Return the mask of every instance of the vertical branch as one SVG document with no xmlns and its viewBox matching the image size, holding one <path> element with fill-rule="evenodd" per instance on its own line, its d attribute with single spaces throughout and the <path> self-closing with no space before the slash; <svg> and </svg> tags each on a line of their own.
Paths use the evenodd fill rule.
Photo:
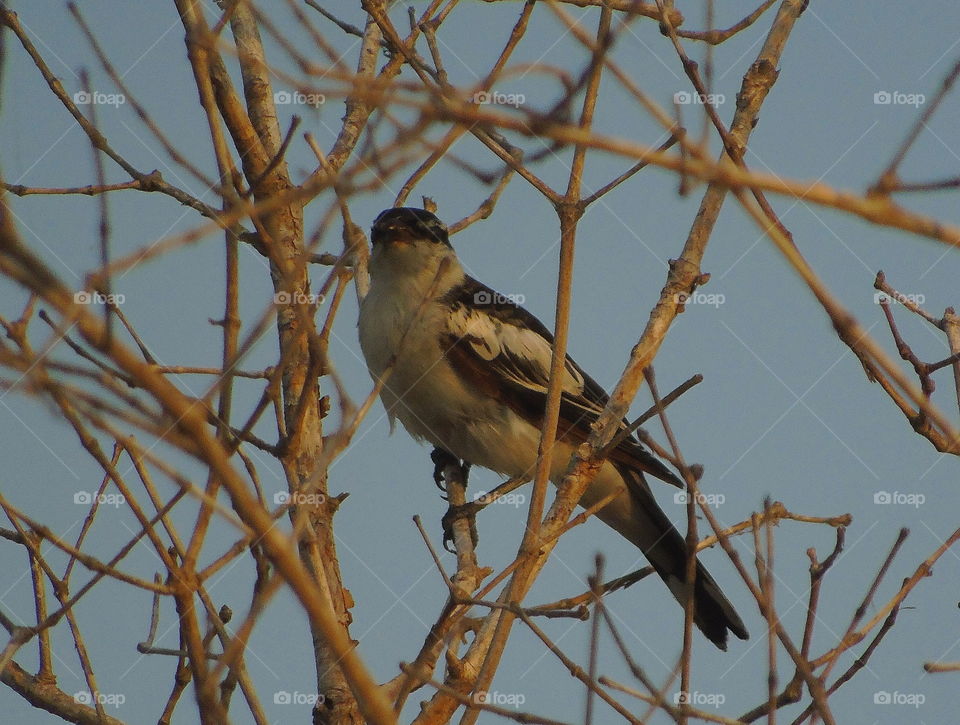
<svg viewBox="0 0 960 725">
<path fill-rule="evenodd" d="M 590 681 L 597 682 L 597 676 L 599 649 L 599 631 L 600 627 L 604 576 L 604 558 L 599 553 L 595 558 L 595 571 L 589 582 L 593 606 L 593 617 L 591 622 L 590 643 L 590 650 L 588 668 L 588 674 Z M 587 688 L 584 721 L 585 725 L 592 725 L 596 692 L 593 688 Z"/>
<path fill-rule="evenodd" d="M 541 535 L 541 521 L 554 451 L 562 391 L 562 382 L 566 369 L 566 348 L 569 323 L 574 251 L 577 223 L 584 211 L 580 196 L 587 147 L 579 144 L 575 150 L 565 195 L 556 207 L 560 222 L 561 242 L 554 339 L 547 399 L 539 443 L 537 464 L 526 528 L 519 552 L 524 559 L 512 577 L 501 599 L 505 604 L 522 602 L 553 545 L 544 545 Z M 580 120 L 580 129 L 589 130 L 592 124 L 605 56 L 611 41 L 610 31 L 611 9 L 605 5 L 600 16 L 596 46 L 591 58 L 589 74 Z M 490 620 L 497 619 L 496 628 L 478 675 L 474 691 L 488 691 L 504 650 L 515 617 L 511 610 L 502 610 L 498 617 L 491 612 Z M 461 725 L 473 725 L 480 711 L 469 708 L 462 718 Z"/>
<path fill-rule="evenodd" d="M 311 288 L 303 235 L 303 201 L 297 200 L 264 215 L 262 221 L 268 238 L 260 240 L 268 245 L 275 291 L 292 291 L 291 302 L 279 308 L 277 325 L 282 356 L 281 388 L 283 416 L 288 445 L 281 460 L 290 492 L 300 491 L 309 481 L 321 495 L 318 505 L 291 506 L 301 560 L 318 583 L 345 636 L 348 631 L 350 598 L 342 583 L 333 531 L 333 518 L 336 508 L 327 494 L 326 473 L 319 464 L 323 459 L 323 432 L 318 379 L 322 371 L 323 349 L 309 306 L 302 304 Z M 272 162 L 265 168 L 246 167 L 248 181 L 257 185 L 252 190 L 257 203 L 293 188 L 285 160 L 276 160 L 283 146 L 268 69 L 254 11 L 247 0 L 239 0 L 229 21 L 237 47 L 246 104 L 251 124 Z M 314 712 L 320 722 L 341 722 L 358 718 L 358 706 L 334 652 L 320 629 L 312 629 L 318 688 L 323 705 Z"/>
<path fill-rule="evenodd" d="M 776 725 L 777 694 L 778 682 L 777 657 L 777 643 L 775 629 L 775 599 L 773 569 L 774 561 L 774 549 L 772 525 L 769 515 L 771 504 L 769 497 L 764 500 L 764 526 L 766 553 L 763 571 L 760 580 L 762 589 L 767 600 L 767 614 L 768 626 L 767 630 L 768 664 L 768 725 Z M 801 657 L 805 656 L 801 649 Z"/>
<path fill-rule="evenodd" d="M 191 587 L 178 582 L 176 577 L 171 577 L 171 584 L 175 585 L 174 594 L 179 624 L 181 645 L 187 651 L 191 671 L 195 684 L 195 688 L 200 718 L 202 725 L 217 725 L 226 721 L 226 716 L 221 704 L 206 685 L 209 673 L 205 647 L 201 635 L 194 605 L 194 595 Z"/>
<path fill-rule="evenodd" d="M 960 316 L 957 315 L 953 307 L 948 307 L 945 312 L 941 321 L 941 326 L 947 338 L 950 348 L 951 354 L 955 356 L 960 355 Z M 952 365 L 954 376 L 955 391 L 958 403 L 958 409 L 960 409 L 960 359 L 955 359 Z"/>
<path fill-rule="evenodd" d="M 96 286 L 108 297 L 112 294 L 112 286 L 109 271 L 109 263 L 110 259 L 109 248 L 110 235 L 108 197 L 107 193 L 98 196 L 100 211 L 99 238 L 101 271 L 103 275 Z M 101 151 L 95 147 L 91 147 L 98 186 L 106 186 L 106 178 Z M 105 306 L 105 321 L 107 325 L 108 334 L 112 334 L 113 326 L 113 317 L 109 306 Z M 96 104 L 89 104 L 90 124 L 96 128 Z M 89 77 L 86 71 L 81 71 L 81 81 L 86 92 L 90 93 Z"/>
<path fill-rule="evenodd" d="M 46 589 L 41 568 L 32 550 L 28 550 L 31 576 L 33 585 L 36 619 L 37 623 L 45 621 L 47 617 L 46 594 Z M 38 678 L 52 681 L 56 679 L 53 669 L 52 654 L 49 629 L 44 629 L 38 633 L 39 661 Z"/>
<path fill-rule="evenodd" d="M 694 630 L 695 589 L 697 570 L 697 554 L 699 541 L 696 511 L 700 496 L 696 477 L 687 465 L 666 415 L 665 407 L 658 390 L 654 369 L 652 365 L 643 371 L 662 426 L 669 441 L 674 459 L 683 476 L 687 491 L 686 508 L 687 529 L 685 536 L 686 555 L 685 570 L 685 579 L 684 622 L 682 648 L 679 664 L 680 674 L 680 691 L 685 694 L 685 703 L 680 709 L 680 725 L 686 725 L 689 707 L 689 700 L 687 696 L 692 690 L 691 684 L 692 654 Z"/>
<path fill-rule="evenodd" d="M 193 0 L 175 0 L 186 34 L 185 41 L 201 103 L 207 120 L 210 137 L 218 169 L 219 187 L 224 203 L 223 210 L 226 214 L 238 203 L 239 197 L 233 186 L 237 176 L 230 152 L 221 126 L 216 94 L 213 86 L 208 47 L 206 41 L 206 29 L 202 14 Z M 211 506 L 206 502 L 215 500 L 220 483 L 212 473 L 207 480 L 205 501 L 201 506 L 182 564 L 185 571 L 194 571 L 213 512 Z M 227 285 L 228 289 L 224 325 L 224 371 L 219 408 L 220 412 L 230 413 L 229 400 L 232 394 L 232 378 L 227 369 L 226 350 L 231 346 L 235 349 L 237 328 L 231 319 L 230 260 L 231 233 L 227 231 Z M 219 440 L 226 440 L 229 418 L 221 418 L 223 424 L 218 432 Z M 212 689 L 207 687 L 207 683 L 198 679 L 196 683 L 198 690 L 203 689 L 207 697 L 212 699 Z"/>
</svg>

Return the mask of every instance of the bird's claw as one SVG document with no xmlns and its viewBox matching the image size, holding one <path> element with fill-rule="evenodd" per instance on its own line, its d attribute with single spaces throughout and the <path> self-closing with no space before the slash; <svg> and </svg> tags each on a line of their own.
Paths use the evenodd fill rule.
<svg viewBox="0 0 960 725">
<path fill-rule="evenodd" d="M 470 533 L 473 546 L 476 547 L 478 543 L 478 537 L 475 522 L 475 514 L 484 507 L 474 502 L 469 502 L 461 505 L 450 505 L 441 522 L 443 530 L 443 546 L 445 550 L 451 553 L 456 553 L 456 549 L 453 545 L 454 540 L 453 531 L 453 526 L 454 522 L 463 517 L 467 518 L 470 523 Z"/>
<path fill-rule="evenodd" d="M 446 493 L 446 487 L 444 483 L 444 477 L 443 473 L 446 466 L 452 464 L 458 464 L 459 460 L 449 452 L 440 448 L 434 448 L 430 455 L 434 464 L 433 479 L 438 488 L 444 493 Z"/>
</svg>

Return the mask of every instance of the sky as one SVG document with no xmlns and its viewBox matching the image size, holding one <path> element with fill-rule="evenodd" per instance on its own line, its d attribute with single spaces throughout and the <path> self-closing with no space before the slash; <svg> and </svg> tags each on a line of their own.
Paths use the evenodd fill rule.
<svg viewBox="0 0 960 725">
<path fill-rule="evenodd" d="M 700 372 L 705 380 L 670 407 L 670 420 L 686 458 L 705 466 L 700 489 L 715 496 L 717 517 L 727 525 L 746 519 L 768 496 L 794 512 L 814 516 L 853 515 L 844 550 L 824 582 L 812 652 L 822 654 L 842 635 L 902 526 L 911 532 L 866 614 L 872 615 L 958 525 L 957 463 L 918 435 L 836 335 L 821 307 L 751 220 L 728 199 L 702 263 L 711 280 L 675 323 L 654 363 L 661 392 Z M 787 43 L 776 84 L 760 115 L 745 161 L 754 169 L 862 193 L 876 180 L 960 54 L 960 7 L 947 1 L 881 5 L 861 1 L 810 4 Z M 446 590 L 410 518 L 418 513 L 436 543 L 445 506 L 431 480 L 430 453 L 399 429 L 393 435 L 378 403 L 330 472 L 330 491 L 350 493 L 334 520 L 344 580 L 355 601 L 351 634 L 378 682 L 395 676 L 398 662 L 412 659 L 442 605 Z M 669 173 L 648 168 L 589 208 L 578 230 L 568 351 L 607 390 L 616 383 L 692 223 L 704 187 L 682 196 Z M 872 284 L 877 271 L 937 317 L 956 300 L 958 257 L 939 243 L 877 226 L 801 200 L 771 196 L 774 208 L 821 279 L 892 356 L 897 356 Z M 895 626 L 863 671 L 830 700 L 839 723 L 946 723 L 956 717 L 956 674 L 925 674 L 923 662 L 960 660 L 960 551 L 949 551 L 908 598 Z M 211 175 L 216 171 L 173 3 L 103 2 L 81 8 L 125 82 L 180 151 Z M 223 297 L 222 235 L 213 234 L 115 279 L 124 310 L 158 361 L 171 365 L 218 365 Z M 102 476 L 52 409 L 16 388 L 0 393 L 0 491 L 14 504 L 71 540 L 86 514 L 80 494 L 96 490 Z M 516 177 L 490 217 L 455 236 L 452 242 L 469 273 L 506 295 L 522 296 L 525 307 L 552 326 L 559 251 L 557 215 L 538 192 Z M 8 37 L 0 111 L 0 168 L 7 183 L 49 187 L 95 184 L 92 152 L 80 128 L 53 97 L 18 43 Z M 110 714 L 133 724 L 157 719 L 173 682 L 175 659 L 136 652 L 148 633 L 151 603 L 148 594 L 105 581 L 76 608 Z M 11 5 L 69 95 L 82 91 L 81 69 L 89 71 L 98 120 L 112 145 L 141 170 L 160 169 L 166 179 L 215 204 L 216 197 L 170 161 L 111 84 L 64 4 L 45 0 Z M 719 653 L 701 636 L 695 641 L 694 684 L 702 705 L 734 718 L 766 698 L 766 641 L 756 604 L 723 553 L 710 550 L 701 557 L 740 612 L 753 637 Z M 246 663 L 273 724 L 308 722 L 315 675 L 306 620 L 290 593 L 282 591 L 254 630 Z M 79 289 L 99 261 L 99 202 L 89 197 L 7 198 L 23 238 L 65 283 Z M 493 689 L 508 705 L 570 722 L 582 721 L 584 691 L 534 636 L 517 625 Z M 661 582 L 651 579 L 610 596 L 607 603 L 634 656 L 656 682 L 665 679 L 681 650 L 682 612 Z M 646 564 L 638 551 L 593 520 L 564 536 L 527 601 L 534 605 L 581 593 L 599 551 L 611 577 Z M 444 22 L 442 51 L 452 84 L 474 85 L 504 44 L 521 4 L 464 2 Z M 545 7 L 537 6 L 526 38 L 496 91 L 532 108 L 546 108 L 562 90 L 555 76 L 522 68 L 525 63 L 554 64 L 575 73 L 586 56 Z M 785 628 L 798 642 L 806 612 L 810 547 L 823 559 L 833 549 L 834 531 L 824 526 L 785 521 L 776 528 L 776 601 Z M 200 224 L 197 214 L 160 195 L 124 191 L 110 195 L 111 244 L 116 257 Z M 664 108 L 691 91 L 674 52 L 652 21 L 640 20 L 622 35 L 612 56 Z M 901 167 L 904 180 L 925 181 L 957 176 L 960 147 L 956 124 L 960 101 L 953 93 L 925 126 Z M 713 53 L 714 85 L 719 115 L 729 122 L 742 75 L 761 47 L 771 13 Z M 480 565 L 502 567 L 513 559 L 527 513 L 522 494 L 478 515 Z M 491 190 L 450 163 L 429 172 L 410 197 L 431 196 L 447 223 L 471 213 Z M 603 80 L 596 129 L 652 146 L 663 142 L 662 129 L 609 78 Z M 372 388 L 356 342 L 356 300 L 350 293 L 332 331 L 330 355 L 352 399 L 361 401 Z M 0 608 L 17 622 L 33 621 L 32 593 L 22 548 L 0 540 Z M 273 292 L 266 264 L 251 248 L 241 253 L 241 313 L 247 330 L 267 308 Z M 296 112 L 324 149 L 332 146 L 344 99 L 320 82 L 323 103 L 314 109 L 285 103 L 278 108 L 282 128 Z M 108 559 L 134 530 L 135 519 L 123 504 L 107 507 L 90 534 L 90 553 Z M 920 358 L 933 363 L 950 355 L 943 334 L 896 307 L 899 328 Z M 216 602 L 245 614 L 251 592 L 247 561 L 210 582 Z M 590 625 L 560 618 L 541 625 L 574 660 L 586 662 Z M 394 198 L 405 172 L 351 201 L 353 218 L 365 228 Z M 68 633 L 54 632 L 58 684 L 68 694 L 86 691 Z M 909 209 L 957 224 L 956 191 L 901 195 Z M 7 722 L 41 725 L 60 721 L 0 687 L 0 711 Z M 631 165 L 611 155 L 590 154 L 583 182 L 588 194 Z M 600 673 L 629 684 L 631 676 L 607 635 L 600 642 Z M 468 135 L 453 148 L 458 157 L 491 172 L 499 168 L 492 155 Z M 555 188 L 565 188 L 570 153 L 546 156 L 535 170 Z M 316 159 L 299 137 L 287 155 L 295 182 L 312 172 Z M 161 566 L 149 548 L 137 547 L 125 561 L 125 569 L 149 579 Z M 302 27 L 279 9 L 274 20 L 287 39 L 320 58 Z M 276 337 L 263 336 L 241 367 L 254 370 L 276 361 Z M 27 295 L 0 279 L 0 315 L 18 318 Z M 297 91 L 277 42 L 267 38 L 267 52 L 278 68 L 275 91 Z M 285 489 L 282 472 L 263 455 L 252 451 L 269 495 Z M 948 371 L 942 371 L 933 400 L 956 422 L 956 401 Z M 350 65 L 356 60 L 356 41 L 312 15 Z M 232 543 L 236 530 L 218 521 L 210 533 L 209 561 Z M 176 648 L 175 613 L 164 603 L 156 645 Z M 261 393 L 256 381 L 237 384 L 236 411 L 250 411 Z M 679 523 L 685 514 L 670 489 L 653 484 L 663 508 Z M 717 4 L 717 26 L 728 27 L 752 8 Z M 701 3 L 678 2 L 690 28 L 703 28 Z M 489 490 L 501 481 L 488 471 L 472 471 L 471 491 Z M 599 13 L 570 6 L 566 10 L 592 33 Z M 321 198 L 307 209 L 307 229 L 316 226 L 330 199 Z M 200 395 L 210 380 L 179 375 L 180 388 Z M 682 104 L 683 122 L 699 133 L 699 108 Z M 37 667 L 35 642 L 15 658 L 28 671 Z M 340 230 L 334 228 L 320 243 L 321 251 L 340 251 Z M 204 471 L 160 447 L 198 483 Z M 176 509 L 173 520 L 189 531 L 193 507 Z M 352 6 L 338 10 L 349 23 L 363 25 L 362 12 Z M 174 722 L 192 723 L 196 707 L 183 703 Z M 862 645 L 840 658 L 834 677 L 855 661 Z M 535 140 L 509 137 L 531 155 L 541 148 Z M 753 561 L 748 539 L 735 541 L 749 569 Z M 636 416 L 651 404 L 644 389 L 630 411 Z M 233 722 L 251 721 L 235 694 Z M 108 181 L 127 181 L 122 170 L 107 161 Z M 413 695 L 404 719 L 411 720 L 426 689 Z M 79 362 L 62 343 L 54 351 L 59 360 Z M 269 441 L 277 436 L 265 422 L 256 431 Z M 703 61 L 703 47 L 687 44 L 692 57 Z M 794 706 L 780 711 L 784 722 L 800 713 Z M 781 683 L 793 674 L 782 656 Z M 405 5 L 391 15 L 405 24 Z M 35 341 L 47 339 L 38 320 Z M 74 589 L 90 574 L 77 571 Z"/>
</svg>

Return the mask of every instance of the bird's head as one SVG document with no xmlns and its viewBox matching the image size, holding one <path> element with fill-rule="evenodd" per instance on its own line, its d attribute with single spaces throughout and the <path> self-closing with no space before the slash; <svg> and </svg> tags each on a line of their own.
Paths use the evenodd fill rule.
<svg viewBox="0 0 960 725">
<path fill-rule="evenodd" d="M 447 228 L 434 214 L 424 209 L 408 207 L 386 209 L 375 219 L 371 233 L 371 240 L 375 248 L 382 246 L 424 243 L 428 245 L 438 245 L 450 247 Z"/>
<path fill-rule="evenodd" d="M 450 243 L 446 225 L 431 212 L 418 208 L 402 207 L 384 210 L 374 221 L 371 231 L 373 250 L 371 260 L 371 272 L 374 276 L 385 275 L 393 277 L 427 276 L 431 278 L 443 259 L 452 258 L 448 265 L 457 261 Z"/>
</svg>

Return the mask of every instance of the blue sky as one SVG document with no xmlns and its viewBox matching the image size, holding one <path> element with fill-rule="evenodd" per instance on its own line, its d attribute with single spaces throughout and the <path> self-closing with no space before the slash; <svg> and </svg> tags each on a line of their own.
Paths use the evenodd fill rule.
<svg viewBox="0 0 960 725">
<path fill-rule="evenodd" d="M 724 495 L 716 514 L 727 525 L 743 520 L 769 496 L 796 512 L 820 516 L 853 514 L 843 554 L 826 580 L 812 652 L 823 653 L 843 631 L 902 525 L 912 532 L 878 592 L 874 612 L 957 525 L 957 464 L 917 435 L 836 335 L 812 295 L 737 205 L 728 199 L 703 262 L 714 304 L 690 305 L 676 322 L 655 362 L 661 392 L 701 372 L 705 381 L 670 408 L 670 419 L 687 459 L 704 464 L 703 492 Z M 861 192 L 873 183 L 960 53 L 960 8 L 937 0 L 923 4 L 811 3 L 789 39 L 774 89 L 763 108 L 745 160 L 754 168 Z M 410 518 L 418 513 L 437 542 L 444 505 L 431 482 L 429 452 L 399 430 L 391 436 L 379 403 L 330 473 L 330 491 L 351 493 L 335 519 L 344 580 L 356 602 L 351 633 L 378 681 L 394 676 L 399 661 L 413 658 L 446 593 Z M 589 208 L 578 234 L 569 351 L 606 388 L 614 386 L 694 218 L 703 187 L 681 197 L 671 174 L 649 168 Z M 896 354 L 871 285 L 878 269 L 937 316 L 956 301 L 958 261 L 944 246 L 790 198 L 771 200 L 805 256 L 840 300 L 892 355 Z M 839 723 L 947 723 L 955 712 L 955 674 L 925 675 L 923 661 L 960 659 L 960 554 L 949 551 L 915 592 L 869 666 L 831 700 Z M 181 151 L 212 176 L 215 168 L 173 4 L 107 2 L 81 8 L 126 82 Z M 207 320 L 223 315 L 222 235 L 217 234 L 136 268 L 114 282 L 127 314 L 160 362 L 172 365 L 217 365 L 221 335 Z M 15 390 L 0 395 L 4 496 L 71 540 L 85 513 L 73 494 L 95 489 L 102 476 L 52 410 Z M 490 218 L 457 235 L 452 241 L 469 272 L 504 294 L 523 295 L 527 308 L 552 323 L 559 245 L 556 215 L 540 194 L 516 177 Z M 5 181 L 42 187 L 95 183 L 91 150 L 78 126 L 52 96 L 18 44 L 8 38 L 0 127 Z M 157 718 L 173 681 L 174 660 L 136 652 L 149 627 L 150 596 L 106 581 L 76 607 L 103 691 L 126 699 L 112 714 L 131 723 Z M 755 604 L 722 552 L 702 557 L 740 611 L 753 637 L 721 654 L 699 637 L 693 671 L 696 691 L 724 698 L 720 712 L 735 717 L 766 697 L 766 645 Z M 286 592 L 279 594 L 253 634 L 247 664 L 273 723 L 305 722 L 309 706 L 273 703 L 275 692 L 311 693 L 315 685 L 306 619 Z M 98 201 L 89 197 L 33 197 L 9 199 L 23 237 L 66 283 L 78 287 L 98 263 Z M 647 580 L 607 601 L 636 657 L 655 681 L 662 681 L 680 652 L 682 612 L 659 581 Z M 518 625 L 493 689 L 523 697 L 526 710 L 572 722 L 582 718 L 583 692 L 531 634 Z M 528 600 L 533 605 L 581 592 L 599 550 L 613 576 L 644 564 L 640 553 L 597 522 L 589 522 L 563 539 Z M 461 3 L 440 34 L 451 83 L 472 85 L 500 51 L 520 3 Z M 87 68 L 98 93 L 115 93 L 67 11 L 58 3 L 14 3 L 25 27 L 70 94 L 82 90 L 78 71 Z M 199 224 L 197 214 L 160 195 L 123 191 L 109 197 L 113 252 L 116 257 Z M 809 546 L 825 557 L 834 545 L 831 529 L 786 521 L 776 529 L 777 605 L 786 628 L 797 641 L 804 625 Z M 691 91 L 673 51 L 652 21 L 643 20 L 621 37 L 613 56 L 654 100 L 667 108 L 675 94 Z M 216 197 L 168 161 L 128 104 L 97 106 L 98 119 L 111 142 L 131 162 L 216 204 Z M 952 94 L 924 130 L 901 167 L 905 180 L 920 181 L 956 176 L 960 152 L 955 122 L 960 104 Z M 755 57 L 772 14 L 714 51 L 714 77 L 721 118 L 729 120 L 741 77 Z M 556 64 L 575 72 L 586 57 L 544 6 L 540 7 L 513 62 Z M 431 196 L 448 223 L 470 213 L 490 190 L 449 163 L 430 172 L 410 197 Z M 605 77 L 596 128 L 652 146 L 663 140 L 656 122 Z M 499 503 L 479 515 L 480 564 L 499 567 L 510 562 L 522 535 L 525 507 Z M 336 321 L 330 354 L 353 399 L 362 400 L 372 388 L 356 341 L 356 303 L 351 293 Z M 6 541 L 0 545 L 0 608 L 17 621 L 30 622 L 34 611 L 23 551 Z M 250 326 L 270 304 L 272 288 L 263 258 L 248 248 L 241 253 L 241 313 Z M 344 102 L 321 82 L 326 101 L 316 111 L 280 106 L 282 127 L 296 111 L 324 149 L 333 144 Z M 557 99 L 561 87 L 550 75 L 517 72 L 496 87 L 539 109 Z M 104 512 L 90 538 L 90 552 L 107 559 L 126 540 L 136 520 L 121 507 Z M 921 360 L 936 361 L 950 354 L 942 335 L 898 308 L 893 312 Z M 245 613 L 250 595 L 250 569 L 246 560 L 211 584 L 215 601 Z M 366 228 L 407 177 L 403 172 L 350 203 L 354 219 Z M 542 625 L 573 658 L 586 661 L 589 626 L 552 619 Z M 54 635 L 60 687 L 70 693 L 85 689 L 69 638 L 60 627 Z M 955 191 L 904 197 L 913 209 L 957 224 Z M 629 166 L 629 160 L 591 153 L 584 188 L 597 188 Z M 2 688 L 0 707 L 12 723 L 58 722 Z M 458 156 L 491 171 L 499 168 L 490 153 L 468 135 L 453 148 Z M 557 189 L 565 187 L 569 151 L 545 159 L 535 170 Z M 629 674 L 607 637 L 601 643 L 601 673 L 628 683 Z M 296 181 L 315 168 L 314 156 L 299 137 L 287 156 Z M 242 364 L 247 370 L 276 361 L 276 339 L 271 330 Z M 22 291 L 0 280 L 0 315 L 16 318 L 26 298 Z M 127 569 L 149 578 L 160 564 L 145 546 L 126 559 Z M 310 37 L 285 13 L 277 11 L 277 26 L 308 53 Z M 279 468 L 254 451 L 268 493 L 285 487 Z M 253 408 L 261 390 L 254 382 L 237 384 L 238 418 Z M 230 525 L 216 523 L 207 554 L 211 560 L 234 540 Z M 175 613 L 164 605 L 158 646 L 176 647 Z M 356 45 L 318 17 L 317 23 L 353 65 Z M 949 375 L 940 372 L 935 400 L 957 420 Z M 727 27 L 750 8 L 717 6 L 717 26 Z M 690 28 L 702 27 L 700 4 L 678 2 Z M 322 196 L 307 211 L 307 229 L 316 226 L 331 200 Z M 473 490 L 489 490 L 499 479 L 478 469 L 470 477 Z M 655 490 L 669 515 L 683 520 L 670 489 Z M 923 700 L 920 705 L 874 702 L 884 691 Z M 203 471 L 173 453 L 170 458 L 202 484 Z M 210 380 L 182 376 L 182 389 L 200 393 Z M 36 668 L 33 642 L 16 656 L 25 669 Z M 597 12 L 568 7 L 592 33 Z M 269 38 L 268 52 L 280 70 L 292 67 Z M 323 252 L 340 250 L 339 229 L 321 242 Z M 186 505 L 173 519 L 189 531 L 193 508 Z M 684 121 L 697 132 L 702 118 L 684 106 Z M 184 703 L 175 722 L 192 723 L 191 703 Z M 122 171 L 107 161 L 108 180 L 127 181 Z M 840 659 L 835 675 L 852 663 L 862 646 Z M 650 405 L 644 390 L 630 412 L 636 415 Z M 343 19 L 362 26 L 360 10 L 347 8 Z M 250 721 L 235 695 L 234 722 Z M 782 683 L 793 674 L 785 657 L 779 662 Z M 257 433 L 270 441 L 276 434 L 264 420 Z M 736 541 L 746 562 L 753 563 L 746 539 Z M 510 137 L 532 154 L 538 142 Z M 58 358 L 78 362 L 61 344 Z M 425 690 L 411 698 L 410 718 Z M 296 90 L 278 79 L 275 90 Z"/>
</svg>

